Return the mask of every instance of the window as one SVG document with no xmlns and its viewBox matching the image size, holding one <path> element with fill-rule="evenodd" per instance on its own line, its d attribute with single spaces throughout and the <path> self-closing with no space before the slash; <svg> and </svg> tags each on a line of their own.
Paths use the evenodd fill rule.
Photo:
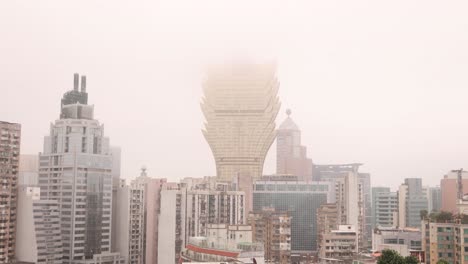
<svg viewBox="0 0 468 264">
<path fill-rule="evenodd" d="M 464 229 L 464 234 L 468 234 L 468 229 Z"/>
</svg>

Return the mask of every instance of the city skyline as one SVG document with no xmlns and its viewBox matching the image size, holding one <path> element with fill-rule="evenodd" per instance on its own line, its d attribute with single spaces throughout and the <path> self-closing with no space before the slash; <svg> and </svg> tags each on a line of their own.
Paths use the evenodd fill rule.
<svg viewBox="0 0 468 264">
<path fill-rule="evenodd" d="M 32 4 L 32 9 L 23 9 L 23 3 L 3 3 L 0 32 L 10 41 L 3 43 L 1 70 L 5 77 L 0 78 L 0 89 L 8 100 L 0 105 L 2 120 L 23 124 L 22 154 L 36 154 L 41 151 L 42 137 L 47 134 L 51 120 L 57 117 L 57 98 L 71 86 L 70 74 L 78 71 L 88 75 L 88 86 L 94 90 L 90 104 L 100 105 L 95 116 L 104 122 L 114 145 L 122 147 L 122 177 L 129 179 L 137 177 L 141 166 L 146 165 L 151 176 L 167 178 L 172 181 L 188 176 L 215 175 L 215 165 L 201 132 L 203 117 L 200 109 L 202 65 L 237 51 L 241 54 L 278 57 L 281 108 L 277 123 L 285 118 L 284 109 L 291 108 L 302 133 L 303 145 L 308 147 L 310 156 L 317 164 L 364 162 L 363 171 L 372 173 L 372 186 L 391 186 L 394 191 L 404 178 L 421 177 L 424 185 L 438 185 L 444 174 L 454 168 L 467 167 L 468 141 L 463 132 L 468 128 L 464 121 L 464 102 L 468 81 L 463 77 L 468 69 L 466 61 L 468 39 L 464 32 L 466 3 L 460 1 L 440 6 L 433 1 L 393 2 L 391 6 L 364 0 L 337 6 L 333 3 L 285 5 L 274 3 L 267 6 L 263 22 L 257 21 L 258 13 L 266 6 L 256 3 L 245 13 L 245 20 L 238 26 L 235 13 L 242 11 L 243 3 L 221 6 L 215 4 L 210 12 L 203 3 L 186 3 L 187 8 L 177 12 L 179 4 L 168 1 L 155 6 L 150 3 L 131 8 L 121 2 L 115 2 L 113 13 L 102 18 L 105 6 L 91 11 L 91 1 L 72 6 L 56 1 Z M 265 175 L 275 172 L 275 143 L 267 156 Z M 125 21 L 126 12 L 139 15 L 135 21 Z M 195 15 L 196 11 L 203 11 L 203 19 Z M 140 125 L 137 137 L 133 123 Z M 191 119 L 180 118 L 189 112 Z M 245 38 L 241 45 L 234 40 Z M 352 15 L 362 19 L 349 20 Z M 55 7 L 64 11 L 54 13 Z M 78 19 L 85 14 L 88 20 Z M 22 43 L 36 43 L 26 47 Z M 188 164 L 181 169 L 179 163 Z M 183 17 L 188 19 L 176 24 Z"/>
</svg>

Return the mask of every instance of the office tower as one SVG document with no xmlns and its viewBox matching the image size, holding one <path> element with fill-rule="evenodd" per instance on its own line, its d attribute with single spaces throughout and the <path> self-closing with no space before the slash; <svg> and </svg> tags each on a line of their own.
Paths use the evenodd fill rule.
<svg viewBox="0 0 468 264">
<path fill-rule="evenodd" d="M 62 243 L 59 208 L 56 200 L 40 200 L 40 189 L 37 187 L 20 186 L 18 193 L 18 212 L 16 250 L 16 260 L 21 263 L 37 263 L 58 264 L 62 264 Z"/>
<path fill-rule="evenodd" d="M 0 248 L 3 248 L 0 252 L 0 263 L 9 263 L 14 260 L 15 252 L 15 239 L 17 212 L 17 206 L 18 177 L 21 135 L 21 125 L 19 124 L 11 123 L 0 121 L 0 177 L 1 181 L 0 200 L 0 206 L 3 210 L 0 210 L 0 218 L 3 222 L 0 226 Z"/>
<path fill-rule="evenodd" d="M 398 224 L 398 196 L 396 192 L 391 192 L 389 187 L 372 187 L 372 198 L 373 222 L 373 227 L 396 227 Z"/>
<path fill-rule="evenodd" d="M 143 167 L 140 176 L 135 179 L 131 184 L 133 186 L 141 186 L 144 190 L 145 197 L 144 204 L 144 218 L 145 216 L 144 227 L 145 232 L 143 240 L 144 246 L 144 263 L 151 264 L 158 263 L 158 249 L 158 240 L 159 232 L 158 232 L 160 207 L 161 205 L 161 190 L 163 185 L 167 183 L 167 179 L 153 178 L 148 176 L 145 167 Z"/>
<path fill-rule="evenodd" d="M 112 234 L 112 252 L 118 252 L 124 258 L 128 264 L 144 264 L 144 243 L 145 211 L 144 205 L 145 199 L 144 188 L 141 186 L 129 186 L 122 184 L 118 189 L 116 195 L 113 199 L 117 201 L 117 209 L 115 215 L 116 232 Z"/>
<path fill-rule="evenodd" d="M 298 176 L 301 181 L 312 181 L 312 168 L 313 170 L 312 160 L 307 157 L 307 148 L 301 145 L 301 132 L 296 124 L 290 116 L 292 111 L 288 109 L 286 112 L 288 116 L 279 127 L 277 131 L 277 174 L 288 174 Z"/>
<path fill-rule="evenodd" d="M 439 212 L 441 209 L 441 188 L 438 186 L 434 187 L 427 187 L 428 207 L 428 212 Z"/>
<path fill-rule="evenodd" d="M 19 167 L 18 180 L 18 185 L 21 186 L 37 186 L 38 184 L 38 172 L 39 160 L 38 155 L 27 155 L 21 154 L 23 155 L 20 155 Z"/>
<path fill-rule="evenodd" d="M 358 233 L 354 226 L 350 225 L 339 225 L 337 229 L 323 235 L 320 249 L 319 254 L 319 258 L 323 263 L 327 263 L 327 260 L 333 260 L 331 259 L 342 261 L 345 263 L 348 262 L 352 262 L 353 258 L 358 252 Z"/>
<path fill-rule="evenodd" d="M 401 228 L 410 227 L 414 227 L 419 228 L 421 224 L 421 217 L 420 213 L 423 209 L 427 211 L 428 207 L 426 192 L 423 191 L 422 182 L 422 178 L 406 178 L 404 184 L 400 185 L 398 192 L 398 226 Z"/>
<path fill-rule="evenodd" d="M 118 257 L 111 254 L 111 223 L 112 187 L 112 156 L 109 150 L 109 139 L 104 136 L 104 127 L 93 116 L 93 106 L 87 104 L 88 95 L 86 91 L 86 79 L 83 75 L 81 82 L 81 91 L 78 91 L 78 74 L 75 74 L 74 89 L 65 93 L 62 99 L 60 118 L 50 125 L 50 134 L 44 138 L 44 150 L 39 156 L 39 186 L 41 190 L 41 199 L 57 201 L 60 209 L 61 225 L 63 245 L 63 263 L 93 263 L 103 258 L 114 259 Z"/>
<path fill-rule="evenodd" d="M 444 177 L 441 181 L 441 186 L 440 184 L 441 192 L 441 211 L 451 212 L 454 213 L 458 212 L 457 207 L 458 200 L 457 197 L 458 190 L 457 179 L 457 172 L 449 171 Z M 468 193 L 468 172 L 463 170 L 462 175 L 462 182 L 463 194 Z"/>
<path fill-rule="evenodd" d="M 311 182 L 289 181 L 277 181 L 272 180 L 268 181 L 256 181 L 253 194 L 253 208 L 254 212 L 262 211 L 264 207 L 274 208 L 277 211 L 288 211 L 292 217 L 291 226 L 291 246 L 292 254 L 306 254 L 316 250 L 317 246 L 316 241 L 317 237 L 317 226 L 316 211 L 322 204 L 335 202 L 335 187 L 333 183 L 329 182 Z"/>
<path fill-rule="evenodd" d="M 186 219 L 185 215 L 186 211 L 186 189 L 183 185 L 175 186 L 165 184 L 161 192 L 161 200 L 159 220 L 158 231 L 158 239 L 157 250 L 160 254 L 158 256 L 157 263 L 172 264 L 179 263 L 179 259 L 181 258 L 181 252 L 185 247 L 187 238 L 185 232 Z"/>
<path fill-rule="evenodd" d="M 253 241 L 264 244 L 265 258 L 266 261 L 272 263 L 286 264 L 291 263 L 291 217 L 288 212 L 280 212 L 276 211 L 272 208 L 264 208 L 263 210 L 254 213 L 250 213 L 248 220 L 252 227 L 253 237 Z"/>
<path fill-rule="evenodd" d="M 279 84 L 276 78 L 276 66 L 272 64 L 231 64 L 211 69 L 208 74 L 203 84 L 204 94 L 201 105 L 202 110 L 206 119 L 205 126 L 203 133 L 212 151 L 216 163 L 217 177 L 221 180 L 232 182 L 235 178 L 249 176 L 255 179 L 262 176 L 264 161 L 268 151 L 276 136 L 275 127 L 275 121 L 280 105 L 277 95 Z"/>
<path fill-rule="evenodd" d="M 360 247 L 364 247 L 371 242 L 370 241 L 372 234 L 372 211 L 370 179 L 370 173 L 359 173 L 359 168 L 362 164 L 356 163 L 351 164 L 314 165 L 314 169 L 313 176 L 315 180 L 322 181 L 328 181 L 335 182 L 337 190 L 336 192 L 338 205 L 340 208 L 340 224 L 344 225 L 349 224 L 354 225 L 359 234 Z M 354 185 L 354 180 L 346 182 L 346 178 L 351 176 L 353 179 L 357 177 L 358 184 Z M 356 218 L 355 216 L 357 212 L 359 223 L 355 225 Z M 356 206 L 355 195 L 356 193 L 358 200 Z M 345 208 L 352 210 L 348 213 Z M 351 195 L 349 198 L 346 196 Z"/>
</svg>

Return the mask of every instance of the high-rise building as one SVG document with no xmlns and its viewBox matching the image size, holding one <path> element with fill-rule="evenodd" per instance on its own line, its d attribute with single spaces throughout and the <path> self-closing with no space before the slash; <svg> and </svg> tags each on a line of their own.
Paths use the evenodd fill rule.
<svg viewBox="0 0 468 264">
<path fill-rule="evenodd" d="M 421 216 L 420 211 L 428 209 L 427 193 L 423 190 L 421 178 L 406 178 L 404 184 L 400 185 L 398 192 L 398 228 L 414 227 L 419 228 L 421 225 Z"/>
<path fill-rule="evenodd" d="M 140 176 L 135 179 L 131 184 L 133 186 L 141 186 L 144 190 L 145 197 L 144 206 L 144 214 L 145 218 L 144 225 L 144 236 L 143 240 L 144 246 L 144 263 L 151 264 L 158 264 L 158 249 L 158 240 L 159 233 L 158 229 L 159 223 L 159 216 L 161 208 L 161 192 L 163 185 L 167 183 L 167 179 L 163 178 L 153 178 L 148 176 L 145 167 L 143 167 Z"/>
<path fill-rule="evenodd" d="M 312 160 L 307 157 L 307 148 L 301 145 L 301 131 L 291 117 L 290 118 L 291 112 L 288 108 L 287 113 L 288 116 L 279 127 L 277 131 L 277 174 L 288 174 L 298 176 L 301 181 L 312 181 L 312 171 L 313 169 Z"/>
<path fill-rule="evenodd" d="M 176 186 L 165 184 L 161 192 L 161 198 L 159 219 L 157 252 L 159 252 L 158 256 L 157 263 L 172 264 L 178 263 L 181 257 L 181 253 L 187 242 L 187 237 L 185 233 L 186 217 L 186 188 L 181 185 Z"/>
<path fill-rule="evenodd" d="M 291 246 L 292 254 L 306 254 L 316 250 L 317 246 L 316 241 L 317 237 L 317 225 L 316 212 L 322 204 L 335 202 L 335 187 L 333 183 L 329 182 L 312 182 L 290 181 L 277 181 L 272 180 L 268 181 L 256 181 L 253 194 L 253 208 L 254 212 L 262 211 L 266 207 L 273 208 L 278 211 L 288 211 L 292 217 L 291 224 Z"/>
<path fill-rule="evenodd" d="M 19 174 L 18 185 L 21 186 L 37 186 L 38 182 L 38 172 L 39 160 L 38 155 L 26 155 L 22 154 L 21 156 L 20 154 L 19 170 Z"/>
<path fill-rule="evenodd" d="M 353 164 L 342 164 L 320 165 L 314 165 L 314 169 L 313 176 L 315 180 L 322 181 L 328 181 L 335 182 L 336 186 L 337 203 L 340 209 L 340 225 L 353 225 L 356 229 L 359 235 L 360 247 L 364 247 L 370 244 L 372 233 L 372 203 L 371 198 L 370 173 L 363 173 L 359 172 L 359 167 L 363 164 L 355 163 Z M 357 178 L 357 184 L 354 183 Z M 355 222 L 358 218 L 358 223 Z M 345 209 L 348 208 L 349 212 Z"/>
<path fill-rule="evenodd" d="M 56 200 L 40 200 L 40 189 L 36 187 L 20 186 L 18 193 L 18 212 L 17 229 L 16 252 L 16 260 L 21 263 L 37 263 L 58 264 L 62 264 L 62 243 L 59 208 Z"/>
<path fill-rule="evenodd" d="M 61 227 L 63 246 L 63 263 L 94 263 L 100 259 L 108 257 L 115 260 L 116 256 L 111 254 L 111 223 L 112 187 L 112 156 L 109 149 L 109 139 L 104 136 L 104 126 L 94 119 L 93 112 L 94 107 L 87 104 L 88 95 L 86 91 L 86 77 L 82 75 L 81 84 L 81 91 L 78 91 L 78 82 L 79 76 L 75 73 L 74 90 L 65 93 L 62 100 L 60 118 L 50 125 L 50 134 L 44 138 L 44 148 L 39 157 L 39 186 L 41 190 L 41 199 L 57 201 L 60 209 Z"/>
<path fill-rule="evenodd" d="M 458 212 L 457 205 L 458 201 L 457 196 L 458 191 L 457 178 L 457 172 L 452 171 L 447 173 L 441 181 L 441 186 L 440 184 L 441 192 L 441 211 L 451 212 L 454 213 Z M 468 193 L 468 171 L 462 171 L 462 182 L 463 194 Z"/>
<path fill-rule="evenodd" d="M 15 239 L 17 212 L 18 171 L 19 171 L 20 144 L 21 138 L 21 125 L 19 124 L 0 121 L 0 177 L 1 181 L 0 198 L 0 208 L 1 206 L 0 215 L 1 222 L 0 229 L 0 248 L 3 248 L 0 252 L 0 263 L 9 263 L 14 260 L 15 252 Z"/>
<path fill-rule="evenodd" d="M 441 209 L 441 188 L 438 186 L 434 187 L 427 187 L 428 207 L 428 212 L 439 212 Z"/>
<path fill-rule="evenodd" d="M 263 243 L 265 252 L 265 261 L 272 263 L 286 264 L 291 263 L 291 217 L 288 212 L 278 212 L 271 208 L 264 208 L 264 210 L 249 214 L 249 222 L 252 227 L 253 237 L 253 242 Z"/>
<path fill-rule="evenodd" d="M 264 161 L 268 151 L 276 136 L 275 125 L 275 120 L 281 104 L 277 96 L 279 84 L 276 78 L 276 66 L 272 64 L 230 64 L 211 69 L 208 74 L 203 84 L 204 88 L 204 97 L 201 104 L 202 110 L 206 119 L 205 126 L 203 133 L 212 151 L 216 163 L 217 177 L 221 180 L 232 181 L 237 177 L 245 177 L 249 176 L 254 179 L 262 176 Z"/>
<path fill-rule="evenodd" d="M 372 200 L 373 222 L 373 227 L 396 227 L 398 224 L 398 196 L 396 192 L 391 192 L 389 187 L 372 187 Z"/>
<path fill-rule="evenodd" d="M 117 201 L 117 208 L 114 216 L 115 218 L 116 232 L 112 234 L 112 252 L 118 252 L 124 258 L 128 264 L 144 264 L 144 243 L 145 211 L 144 205 L 145 199 L 144 188 L 141 186 L 130 186 L 123 184 L 118 189 L 116 195 L 113 199 Z"/>
</svg>

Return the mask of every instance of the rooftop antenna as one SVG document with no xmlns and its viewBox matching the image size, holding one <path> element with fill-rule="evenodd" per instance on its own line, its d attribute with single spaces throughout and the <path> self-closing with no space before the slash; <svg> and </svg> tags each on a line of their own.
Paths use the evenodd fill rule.
<svg viewBox="0 0 468 264">
<path fill-rule="evenodd" d="M 74 84 L 73 88 L 74 86 L 74 91 L 78 91 L 79 81 L 79 75 L 80 74 L 76 73 L 74 75 Z"/>
<path fill-rule="evenodd" d="M 86 76 L 84 75 L 82 76 L 81 77 L 81 92 L 84 93 L 86 92 Z"/>
</svg>

